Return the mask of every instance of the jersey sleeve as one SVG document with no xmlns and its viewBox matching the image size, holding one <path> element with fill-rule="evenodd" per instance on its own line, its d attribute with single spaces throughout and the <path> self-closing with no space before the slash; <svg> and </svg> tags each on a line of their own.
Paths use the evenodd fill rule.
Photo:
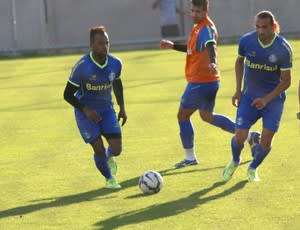
<svg viewBox="0 0 300 230">
<path fill-rule="evenodd" d="M 68 82 L 69 82 L 73 85 L 79 87 L 80 87 L 81 81 L 80 77 L 81 75 L 81 67 L 84 62 L 83 58 L 82 60 L 81 60 L 77 63 L 76 63 L 72 69 L 72 71 L 69 78 Z"/>
<path fill-rule="evenodd" d="M 246 41 L 245 37 L 241 37 L 240 41 L 239 39 L 238 50 L 238 56 L 243 57 L 247 56 L 246 55 L 245 50 L 245 41 L 246 43 L 245 39 Z"/>
<path fill-rule="evenodd" d="M 118 60 L 118 71 L 117 71 L 115 79 L 120 79 L 121 78 L 122 66 L 122 61 L 120 59 L 116 59 Z"/>
<path fill-rule="evenodd" d="M 196 51 L 198 51 L 200 52 L 204 50 L 207 44 L 211 42 L 215 44 L 216 44 L 216 32 L 214 27 L 212 26 L 208 26 L 208 25 L 204 27 L 203 27 L 199 33 L 198 36 L 196 46 Z"/>
<path fill-rule="evenodd" d="M 283 54 L 281 60 L 280 66 L 280 70 L 283 71 L 288 70 L 292 68 L 292 64 L 293 54 L 291 46 L 286 42 L 284 42 L 282 43 L 283 49 Z"/>
</svg>

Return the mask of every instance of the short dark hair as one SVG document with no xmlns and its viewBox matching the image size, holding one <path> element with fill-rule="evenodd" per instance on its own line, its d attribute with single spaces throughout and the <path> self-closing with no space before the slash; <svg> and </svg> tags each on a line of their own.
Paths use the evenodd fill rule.
<svg viewBox="0 0 300 230">
<path fill-rule="evenodd" d="M 191 0 L 192 4 L 198 7 L 201 7 L 204 11 L 208 10 L 209 2 L 209 0 Z"/>
<path fill-rule="evenodd" d="M 93 43 L 95 35 L 98 34 L 105 35 L 106 31 L 105 27 L 101 25 L 102 26 L 98 26 L 90 28 L 90 43 Z"/>
<path fill-rule="evenodd" d="M 279 33 L 280 31 L 280 26 L 278 22 L 278 20 L 277 22 L 274 15 L 271 11 L 263 10 L 256 14 L 255 18 L 258 19 L 256 18 L 263 19 L 270 19 L 270 22 L 273 27 L 274 25 L 274 29 L 276 33 Z"/>
</svg>

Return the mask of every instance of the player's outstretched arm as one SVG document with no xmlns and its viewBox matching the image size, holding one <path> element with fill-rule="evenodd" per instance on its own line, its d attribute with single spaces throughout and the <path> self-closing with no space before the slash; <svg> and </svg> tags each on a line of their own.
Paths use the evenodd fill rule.
<svg viewBox="0 0 300 230">
<path fill-rule="evenodd" d="M 171 42 L 173 41 L 163 39 L 163 40 L 160 41 L 160 48 L 163 49 L 173 49 L 178 51 L 185 52 L 187 51 L 187 46 L 188 45 L 175 42 Z"/>
<path fill-rule="evenodd" d="M 174 42 L 171 42 L 173 41 L 163 39 L 163 40 L 160 41 L 160 48 L 163 49 L 173 49 L 174 47 Z"/>
</svg>

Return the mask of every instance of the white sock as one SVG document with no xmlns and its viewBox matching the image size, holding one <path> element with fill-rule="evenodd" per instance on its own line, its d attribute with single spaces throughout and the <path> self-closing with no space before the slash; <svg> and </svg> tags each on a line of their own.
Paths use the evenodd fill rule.
<svg viewBox="0 0 300 230">
<path fill-rule="evenodd" d="M 194 148 L 189 148 L 191 149 L 184 149 L 185 151 L 185 157 L 186 155 L 185 159 L 187 160 L 191 160 L 189 161 L 194 160 L 196 160 L 196 157 L 194 152 Z"/>
<path fill-rule="evenodd" d="M 105 148 L 105 154 L 107 158 L 110 158 L 112 155 L 108 148 Z"/>
<path fill-rule="evenodd" d="M 249 131 L 248 133 L 247 140 L 249 142 L 251 138 L 251 133 L 253 132 Z"/>
</svg>

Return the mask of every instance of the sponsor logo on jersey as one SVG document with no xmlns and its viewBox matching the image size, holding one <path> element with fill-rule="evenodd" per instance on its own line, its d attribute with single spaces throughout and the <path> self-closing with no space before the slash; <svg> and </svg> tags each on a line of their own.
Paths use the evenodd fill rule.
<svg viewBox="0 0 300 230">
<path fill-rule="evenodd" d="M 245 65 L 249 68 L 254 69 L 266 71 L 270 72 L 274 72 L 278 70 L 278 65 L 272 66 L 266 64 L 262 64 L 254 63 L 247 59 L 245 61 Z"/>
<path fill-rule="evenodd" d="M 108 83 L 102 84 L 97 85 L 89 83 L 86 83 L 86 89 L 90 91 L 99 91 L 106 90 L 112 87 L 112 83 Z"/>
</svg>

